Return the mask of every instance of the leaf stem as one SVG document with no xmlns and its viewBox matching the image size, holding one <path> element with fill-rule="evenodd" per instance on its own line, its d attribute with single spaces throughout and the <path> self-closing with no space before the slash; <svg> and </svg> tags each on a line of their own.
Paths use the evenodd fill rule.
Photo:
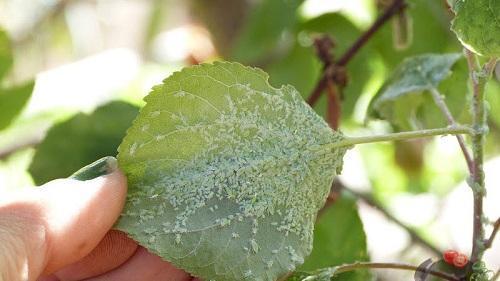
<svg viewBox="0 0 500 281">
<path fill-rule="evenodd" d="M 403 132 L 386 134 L 365 136 L 357 137 L 347 137 L 343 140 L 335 143 L 325 144 L 325 145 L 333 148 L 337 147 L 341 147 L 352 146 L 358 144 L 374 143 L 375 142 L 391 141 L 406 140 L 418 138 L 422 138 L 434 136 L 454 134 L 473 134 L 473 130 L 467 126 L 450 126 L 445 128 L 429 129 L 414 131 Z"/>
<path fill-rule="evenodd" d="M 357 262 L 350 264 L 346 264 L 328 268 L 320 270 L 316 275 L 305 278 L 303 281 L 322 280 L 324 279 L 318 279 L 318 277 L 324 278 L 325 277 L 332 277 L 338 274 L 355 270 L 368 268 L 375 269 L 394 269 L 412 271 L 416 271 L 425 272 L 429 274 L 446 280 L 459 281 L 456 277 L 446 274 L 446 273 L 433 270 L 427 270 L 423 268 L 408 264 L 398 263 L 383 263 L 361 262 Z"/>
<path fill-rule="evenodd" d="M 456 126 L 457 124 L 442 95 L 435 87 L 431 87 L 429 90 L 431 94 L 435 103 L 440 110 L 446 118 L 450 126 Z M 467 148 L 463 136 L 457 134 L 456 137 L 463 154 L 466 161 L 469 172 L 472 173 L 473 169 L 473 162 L 472 157 Z"/>
<path fill-rule="evenodd" d="M 473 167 L 470 177 L 469 184 L 472 190 L 473 196 L 473 235 L 471 261 L 473 264 L 481 260 L 485 249 L 484 244 L 485 234 L 483 222 L 483 199 L 486 193 L 485 186 L 483 165 L 484 157 L 484 146 L 485 136 L 487 132 L 487 128 L 485 104 L 485 86 L 491 75 L 494 67 L 496 64 L 496 59 L 492 59 L 484 65 L 483 69 L 480 69 L 477 58 L 472 52 L 465 48 L 465 53 L 468 63 L 470 79 L 472 84 L 473 96 L 472 94 L 473 124 L 474 133 L 472 135 Z"/>
</svg>

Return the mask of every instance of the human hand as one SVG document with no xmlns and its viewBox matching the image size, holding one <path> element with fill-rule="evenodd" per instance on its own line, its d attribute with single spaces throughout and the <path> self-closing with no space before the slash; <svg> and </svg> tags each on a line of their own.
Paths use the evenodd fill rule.
<svg viewBox="0 0 500 281">
<path fill-rule="evenodd" d="M 68 281 L 77 280 L 100 281 L 153 281 L 179 281 L 196 280 L 188 274 L 176 268 L 152 254 L 121 232 L 110 229 L 119 216 L 124 205 L 127 187 L 125 177 L 117 168 L 116 159 L 108 157 L 95 162 L 81 170 L 70 179 L 61 179 L 52 181 L 38 188 L 25 189 L 0 200 L 0 281 L 36 280 L 41 281 Z"/>
</svg>

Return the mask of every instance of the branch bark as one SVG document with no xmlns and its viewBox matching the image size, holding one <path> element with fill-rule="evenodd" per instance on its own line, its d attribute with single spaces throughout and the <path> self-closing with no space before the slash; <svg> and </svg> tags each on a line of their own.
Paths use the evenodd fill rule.
<svg viewBox="0 0 500 281">
<path fill-rule="evenodd" d="M 372 269 L 391 269 L 404 270 L 418 272 L 424 272 L 434 276 L 439 277 L 445 280 L 460 281 L 459 279 L 454 276 L 447 274 L 443 272 L 432 270 L 433 269 L 427 270 L 423 269 L 423 268 L 407 264 L 399 263 L 391 263 L 359 262 L 354 263 L 341 265 L 321 270 L 317 275 L 308 277 L 304 279 L 304 281 L 321 280 L 325 277 L 332 277 L 340 273 L 369 268 Z M 320 277 L 320 279 L 317 278 Z"/>
<path fill-rule="evenodd" d="M 364 32 L 338 60 L 323 71 L 322 76 L 311 93 L 307 100 L 308 104 L 312 106 L 315 104 L 320 97 L 322 93 L 328 85 L 329 74 L 335 73 L 334 68 L 344 68 L 355 55 L 391 17 L 399 13 L 407 7 L 405 0 L 394 0 L 393 2 L 371 26 L 369 29 Z"/>
</svg>

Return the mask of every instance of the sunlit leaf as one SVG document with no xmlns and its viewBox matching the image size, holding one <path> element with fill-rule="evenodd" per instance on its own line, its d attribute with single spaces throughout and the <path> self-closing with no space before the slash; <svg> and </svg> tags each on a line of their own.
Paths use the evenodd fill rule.
<svg viewBox="0 0 500 281">
<path fill-rule="evenodd" d="M 287 85 L 277 89 L 269 86 L 267 74 L 260 70 L 243 66 L 237 63 L 217 62 L 188 68 L 174 74 L 153 89 L 145 99 L 147 103 L 120 145 L 118 159 L 121 169 L 125 171 L 129 182 L 129 194 L 125 209 L 117 225 L 118 229 L 125 231 L 142 245 L 178 267 L 206 280 L 275 280 L 301 264 L 312 249 L 313 227 L 317 212 L 323 205 L 334 177 L 341 167 L 345 148 L 329 149 L 321 144 L 334 143 L 343 139 L 342 135 L 331 130 L 325 122 L 308 107 L 293 87 Z"/>
<path fill-rule="evenodd" d="M 433 103 L 432 98 L 428 99 L 427 95 L 422 95 L 426 91 L 438 88 L 440 82 L 449 76 L 451 67 L 461 58 L 461 54 L 448 54 L 442 55 L 430 54 L 426 54 L 405 59 L 384 84 L 373 99 L 369 107 L 369 115 L 390 121 L 394 126 L 400 129 L 413 129 L 422 127 L 422 119 L 419 112 L 422 107 L 436 107 Z M 454 93 L 454 95 L 460 95 L 465 96 L 465 93 Z M 438 115 L 437 120 L 444 119 Z"/>
<path fill-rule="evenodd" d="M 8 87 L 4 87 L 2 80 L 11 68 L 13 61 L 11 48 L 9 39 L 4 31 L 0 27 L 0 131 L 10 125 L 13 120 L 17 117 L 31 96 L 34 85 L 33 81 L 20 85 Z"/>
<path fill-rule="evenodd" d="M 452 6 L 456 15 L 452 23 L 452 29 L 464 46 L 476 53 L 484 56 L 493 57 L 500 57 L 500 1 L 496 0 L 455 0 Z"/>
<path fill-rule="evenodd" d="M 0 82 L 2 79 L 12 66 L 13 60 L 12 56 L 12 52 L 9 40 L 6 33 L 0 28 Z"/>
<path fill-rule="evenodd" d="M 0 130 L 5 128 L 17 117 L 24 107 L 28 101 L 31 96 L 33 89 L 34 85 L 33 81 L 21 85 L 5 89 L 0 87 Z"/>
<path fill-rule="evenodd" d="M 29 170 L 36 184 L 41 184 L 54 179 L 68 177 L 80 168 L 105 156 L 116 155 L 118 146 L 125 135 L 126 130 L 131 124 L 138 112 L 138 108 L 127 103 L 121 102 L 112 102 L 98 108 L 90 115 L 80 113 L 66 121 L 55 125 L 48 131 L 47 135 L 42 143 L 38 145 L 36 153 L 30 166 Z"/>
</svg>

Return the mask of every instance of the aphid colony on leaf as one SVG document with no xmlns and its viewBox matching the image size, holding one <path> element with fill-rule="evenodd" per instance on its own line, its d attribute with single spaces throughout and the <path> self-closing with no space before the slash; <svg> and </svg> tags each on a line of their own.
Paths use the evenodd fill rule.
<svg viewBox="0 0 500 281">
<path fill-rule="evenodd" d="M 187 68 L 169 77 L 146 98 L 147 103 L 120 145 L 118 159 L 129 180 L 129 199 L 117 227 L 126 232 L 142 245 L 173 264 L 207 280 L 227 281 L 238 280 L 276 280 L 302 263 L 311 250 L 313 228 L 317 212 L 323 205 L 334 177 L 341 168 L 345 147 L 331 148 L 325 145 L 343 140 L 343 135 L 330 129 L 320 116 L 307 106 L 297 91 L 291 85 L 278 89 L 271 87 L 264 72 L 235 63 L 220 62 Z"/>
</svg>

